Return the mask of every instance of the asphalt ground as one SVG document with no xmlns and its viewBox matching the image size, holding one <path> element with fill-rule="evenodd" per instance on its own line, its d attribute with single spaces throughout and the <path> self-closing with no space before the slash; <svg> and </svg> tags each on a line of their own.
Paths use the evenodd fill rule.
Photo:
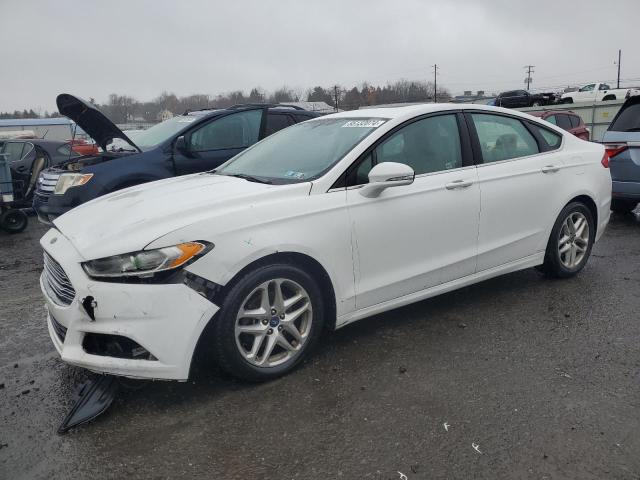
<svg viewBox="0 0 640 480">
<path fill-rule="evenodd" d="M 410 479 L 566 479 L 640 479 L 640 215 L 615 215 L 583 272 L 571 280 L 549 280 L 533 269 L 513 273 L 359 322 L 326 336 L 312 358 L 292 374 L 271 383 L 256 385 L 235 382 L 205 363 L 188 383 L 148 382 L 123 388 L 109 411 L 91 423 L 60 437 L 55 431 L 70 408 L 76 385 L 87 377 L 85 371 L 61 363 L 48 337 L 38 280 L 42 261 L 38 240 L 45 230 L 33 217 L 26 232 L 12 236 L 0 232 L 0 479 L 75 478 L 342 479 Z"/>
</svg>

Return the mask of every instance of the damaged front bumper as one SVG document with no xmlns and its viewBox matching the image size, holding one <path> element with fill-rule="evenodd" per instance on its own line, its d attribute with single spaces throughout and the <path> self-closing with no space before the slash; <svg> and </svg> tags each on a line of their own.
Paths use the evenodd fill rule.
<svg viewBox="0 0 640 480">
<path fill-rule="evenodd" d="M 46 300 L 48 330 L 54 345 L 64 362 L 96 372 L 133 378 L 187 380 L 191 362 L 197 342 L 206 325 L 218 310 L 217 306 L 185 284 L 134 284 L 99 282 L 88 277 L 81 267 L 83 259 L 70 242 L 58 230 L 52 229 L 42 238 L 41 243 L 46 252 L 62 269 L 75 293 L 71 301 L 69 294 L 64 302 L 53 292 L 45 270 L 39 281 Z M 87 308 L 90 302 L 94 308 Z"/>
</svg>

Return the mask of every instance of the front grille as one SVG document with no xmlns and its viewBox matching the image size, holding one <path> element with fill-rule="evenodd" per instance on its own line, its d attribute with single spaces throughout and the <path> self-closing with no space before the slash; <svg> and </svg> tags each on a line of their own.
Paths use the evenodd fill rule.
<svg viewBox="0 0 640 480">
<path fill-rule="evenodd" d="M 60 175 L 59 173 L 49 173 L 45 171 L 41 173 L 38 179 L 37 184 L 37 191 L 45 195 L 49 195 L 54 193 L 55 187 Z"/>
<path fill-rule="evenodd" d="M 70 305 L 74 298 L 76 293 L 72 285 L 62 267 L 48 254 L 44 251 L 44 267 L 43 278 L 45 287 L 51 299 L 57 304 L 63 306 Z"/>
<path fill-rule="evenodd" d="M 65 339 L 66 338 L 67 328 L 65 327 L 56 320 L 53 316 L 54 315 L 49 314 L 51 321 L 52 326 L 56 334 L 62 343 Z"/>
</svg>

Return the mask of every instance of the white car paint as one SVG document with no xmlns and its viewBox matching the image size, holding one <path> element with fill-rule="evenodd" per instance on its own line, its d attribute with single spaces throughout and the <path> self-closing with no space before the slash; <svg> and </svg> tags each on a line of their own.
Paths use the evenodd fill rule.
<svg viewBox="0 0 640 480">
<path fill-rule="evenodd" d="M 436 104 L 344 112 L 322 118 L 379 118 L 387 120 L 317 180 L 287 185 L 269 185 L 204 173 L 164 180 L 125 189 L 87 203 L 59 217 L 40 244 L 64 268 L 77 293 L 70 306 L 59 307 L 43 289 L 50 314 L 69 331 L 63 344 L 48 323 L 52 339 L 64 361 L 96 371 L 134 377 L 187 380 L 194 348 L 203 329 L 220 307 L 183 284 L 125 284 L 91 280 L 79 264 L 84 261 L 141 250 L 165 247 L 191 241 L 208 241 L 216 246 L 185 269 L 222 287 L 255 261 L 273 253 L 292 252 L 306 255 L 317 261 L 328 274 L 336 297 L 336 328 L 356 320 L 505 273 L 541 264 L 549 234 L 561 209 L 574 197 L 585 194 L 597 204 L 597 239 L 601 236 L 609 218 L 611 183 L 609 172 L 600 164 L 603 146 L 583 141 L 550 124 L 513 110 L 477 105 Z M 559 150 L 480 166 L 471 166 L 416 176 L 412 184 L 390 187 L 371 199 L 361 194 L 362 187 L 332 188 L 334 183 L 365 150 L 392 129 L 417 116 L 442 111 L 462 111 L 471 109 L 507 114 L 539 123 L 563 136 Z M 158 361 L 128 360 L 87 354 L 82 348 L 82 337 L 87 332 L 127 335 L 148 349 Z M 97 300 L 93 322 L 80 303 L 89 294 Z"/>
</svg>

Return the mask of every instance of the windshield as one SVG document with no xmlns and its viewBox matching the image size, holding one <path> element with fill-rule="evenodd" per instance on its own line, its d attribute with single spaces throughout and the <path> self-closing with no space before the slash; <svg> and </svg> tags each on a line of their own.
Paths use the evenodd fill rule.
<svg viewBox="0 0 640 480">
<path fill-rule="evenodd" d="M 189 115 L 180 115 L 155 125 L 149 129 L 136 133 L 134 142 L 139 147 L 144 151 L 148 150 L 163 142 L 198 119 L 200 117 Z"/>
<path fill-rule="evenodd" d="M 267 138 L 235 157 L 216 171 L 217 174 L 228 175 L 245 175 L 277 183 L 292 183 L 309 181 L 322 175 L 368 135 L 381 125 L 385 123 L 386 119 L 374 118 L 326 118 L 306 122 L 287 128 Z"/>
</svg>

